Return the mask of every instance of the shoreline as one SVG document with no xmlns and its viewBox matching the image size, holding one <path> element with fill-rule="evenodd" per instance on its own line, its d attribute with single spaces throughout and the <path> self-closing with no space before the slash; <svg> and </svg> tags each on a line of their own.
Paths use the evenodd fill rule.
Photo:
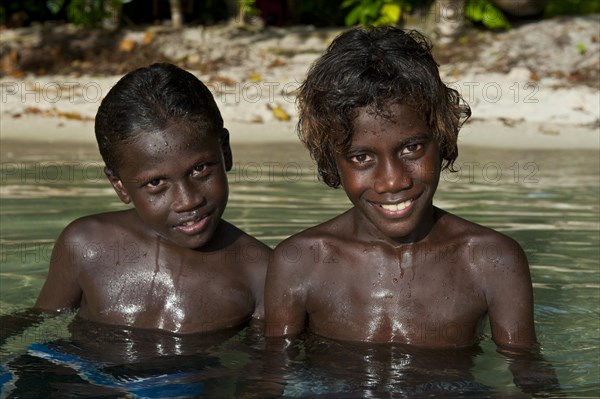
<svg viewBox="0 0 600 399">
<path fill-rule="evenodd" d="M 472 33 L 473 46 L 454 44 L 450 48 L 459 52 L 440 66 L 440 76 L 447 85 L 459 92 L 471 108 L 472 116 L 459 133 L 459 145 L 486 147 L 531 149 L 585 149 L 600 150 L 600 83 L 594 74 L 586 75 L 588 84 L 571 78 L 581 71 L 600 71 L 600 43 L 597 32 L 600 15 L 546 20 L 524 25 L 504 33 L 480 33 Z M 295 93 L 311 65 L 323 52 L 332 39 L 341 29 L 319 30 L 309 26 L 272 29 L 242 34 L 226 26 L 204 27 L 188 27 L 178 34 L 157 34 L 153 55 L 165 54 L 170 59 L 198 57 L 198 63 L 225 60 L 209 71 L 190 70 L 211 90 L 234 143 L 300 143 L 296 133 L 297 114 Z M 18 77 L 7 74 L 0 78 L 0 143 L 11 140 L 52 144 L 60 142 L 95 143 L 93 120 L 102 99 L 123 75 L 97 75 L 91 69 L 87 75 L 25 75 Z M 15 45 L 27 37 L 40 39 L 37 35 L 20 37 L 16 30 L 5 44 Z M 142 32 L 124 31 L 125 38 L 137 41 L 143 40 Z"/>
<path fill-rule="evenodd" d="M 458 140 L 459 146 L 469 146 L 511 149 L 540 149 L 600 150 L 600 131 L 598 127 L 569 124 L 548 123 L 533 121 L 516 121 L 475 119 L 468 122 L 460 131 Z M 8 141 L 18 141 L 24 143 L 36 143 L 52 145 L 60 143 L 85 144 L 96 144 L 93 121 L 75 120 L 37 116 L 28 116 L 17 118 L 1 118 L 0 123 L 0 143 Z M 296 122 L 288 122 L 274 121 L 263 123 L 234 122 L 224 122 L 230 133 L 232 145 L 240 144 L 281 143 L 300 143 L 296 130 Z"/>
</svg>

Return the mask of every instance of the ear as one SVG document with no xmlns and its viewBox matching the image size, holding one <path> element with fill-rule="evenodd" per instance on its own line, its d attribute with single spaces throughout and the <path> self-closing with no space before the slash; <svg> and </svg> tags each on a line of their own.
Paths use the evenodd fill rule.
<svg viewBox="0 0 600 399">
<path fill-rule="evenodd" d="M 233 164 L 232 153 L 230 145 L 229 133 L 227 129 L 224 128 L 222 133 L 221 140 L 221 147 L 223 154 L 225 165 L 225 171 L 231 171 Z"/>
<path fill-rule="evenodd" d="M 114 173 L 109 169 L 105 166 L 104 172 L 111 184 L 116 193 L 120 199 L 123 203 L 127 204 L 131 203 L 131 198 L 126 191 L 120 178 Z"/>
</svg>

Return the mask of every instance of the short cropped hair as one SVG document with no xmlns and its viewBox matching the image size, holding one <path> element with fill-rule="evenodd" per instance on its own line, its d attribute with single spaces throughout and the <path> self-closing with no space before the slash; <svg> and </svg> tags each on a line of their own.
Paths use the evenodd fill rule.
<svg viewBox="0 0 600 399">
<path fill-rule="evenodd" d="M 451 169 L 458 155 L 457 138 L 460 127 L 469 118 L 471 111 L 458 92 L 448 87 L 441 81 L 437 64 L 431 54 L 432 44 L 418 31 L 407 31 L 392 27 L 357 27 L 340 34 L 330 45 L 324 54 L 311 66 L 306 79 L 299 89 L 298 102 L 299 113 L 298 132 L 300 138 L 316 162 L 321 179 L 330 187 L 337 187 L 341 184 L 335 161 L 335 154 L 346 150 L 351 143 L 353 122 L 358 115 L 358 108 L 368 107 L 376 113 L 385 115 L 385 108 L 394 103 L 409 106 L 423 117 L 439 145 L 442 167 Z"/>
<path fill-rule="evenodd" d="M 101 155 L 108 169 L 117 174 L 121 151 L 117 151 L 121 145 L 134 138 L 138 133 L 151 133 L 163 131 L 171 124 L 183 122 L 220 135 L 223 130 L 223 120 L 210 90 L 194 75 L 174 65 L 166 63 L 157 63 L 146 67 L 137 69 L 125 75 L 111 89 L 101 103 L 95 119 L 95 134 Z"/>
</svg>

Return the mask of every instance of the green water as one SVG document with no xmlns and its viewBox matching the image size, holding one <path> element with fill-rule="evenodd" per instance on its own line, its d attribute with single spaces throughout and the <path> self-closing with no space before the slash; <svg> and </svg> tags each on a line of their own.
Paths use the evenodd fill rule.
<svg viewBox="0 0 600 399">
<path fill-rule="evenodd" d="M 598 397 L 600 386 L 600 171 L 598 152 L 571 150 L 536 151 L 463 148 L 456 165 L 461 171 L 455 174 L 444 173 L 435 198 L 436 205 L 460 216 L 506 233 L 521 243 L 529 258 L 534 288 L 536 328 L 545 359 L 552 364 L 568 397 Z M 102 165 L 94 146 L 20 144 L 3 141 L 0 198 L 0 314 L 6 314 L 32 305 L 43 282 L 53 242 L 64 226 L 78 216 L 124 208 L 101 173 Z M 349 206 L 343 191 L 330 189 L 317 181 L 314 167 L 303 148 L 295 144 L 259 145 L 234 145 L 234 168 L 230 173 L 230 200 L 224 218 L 273 247 L 293 233 L 335 216 Z M 483 353 L 475 357 L 472 371 L 478 381 L 512 392 L 512 377 L 503 358 L 488 339 L 480 345 Z M 35 337 L 10 341 L 0 351 L 3 359 L 23 352 Z M 289 378 L 288 391 L 308 391 L 306 380 Z M 55 330 L 58 337 L 66 335 L 66 321 L 58 321 Z"/>
</svg>

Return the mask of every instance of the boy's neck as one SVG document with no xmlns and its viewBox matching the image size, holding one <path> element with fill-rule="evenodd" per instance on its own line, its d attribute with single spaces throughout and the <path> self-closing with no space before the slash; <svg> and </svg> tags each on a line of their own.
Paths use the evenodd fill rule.
<svg viewBox="0 0 600 399">
<path fill-rule="evenodd" d="M 388 244 L 395 248 L 398 248 L 405 245 L 410 245 L 424 242 L 430 239 L 433 230 L 436 223 L 444 212 L 432 205 L 428 210 L 422 219 L 417 229 L 411 232 L 409 235 L 401 237 L 393 237 L 387 236 L 370 223 L 366 225 L 354 218 L 356 236 L 366 241 L 380 241 Z"/>
</svg>

